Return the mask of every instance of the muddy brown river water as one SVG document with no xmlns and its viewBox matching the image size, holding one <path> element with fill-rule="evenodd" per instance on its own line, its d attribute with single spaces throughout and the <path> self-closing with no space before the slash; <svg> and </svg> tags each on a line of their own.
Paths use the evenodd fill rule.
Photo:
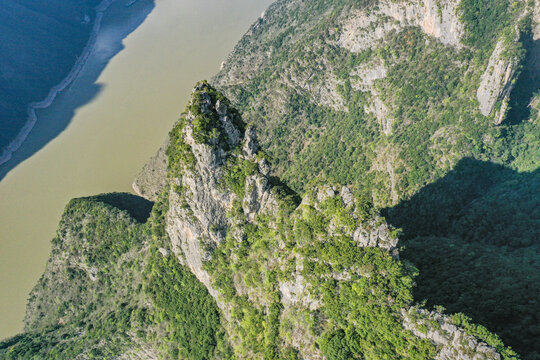
<svg viewBox="0 0 540 360">
<path fill-rule="evenodd" d="M 150 0 L 140 0 L 131 7 L 125 7 L 126 0 L 118 0 L 106 11 L 96 45 L 76 81 L 58 96 L 49 108 L 39 111 L 36 125 L 19 151 L 40 142 L 42 137 L 55 122 L 69 123 L 62 132 L 38 151 L 11 170 L 0 182 L 0 290 L 0 339 L 13 335 L 21 330 L 28 293 L 43 271 L 50 251 L 50 241 L 53 237 L 65 205 L 71 198 L 115 191 L 131 191 L 131 182 L 144 163 L 159 147 L 173 123 L 185 106 L 190 92 L 196 81 L 209 78 L 219 70 L 219 66 L 241 36 L 271 2 L 271 0 L 156 0 L 154 8 Z"/>
</svg>

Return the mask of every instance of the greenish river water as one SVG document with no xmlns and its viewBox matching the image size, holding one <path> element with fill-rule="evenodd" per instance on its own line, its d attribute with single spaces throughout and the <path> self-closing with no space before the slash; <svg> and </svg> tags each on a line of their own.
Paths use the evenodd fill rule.
<svg viewBox="0 0 540 360">
<path fill-rule="evenodd" d="M 219 70 L 220 64 L 249 26 L 271 2 L 271 0 L 157 0 L 153 11 L 150 0 L 141 0 L 128 8 L 123 5 L 128 0 L 118 0 L 106 13 L 92 54 L 75 82 L 54 100 L 49 108 L 39 111 L 37 124 L 19 151 L 38 143 L 53 123 L 69 123 L 63 131 L 45 146 L 13 169 L 0 182 L 0 290 L 0 339 L 13 335 L 21 330 L 28 293 L 43 271 L 50 251 L 50 241 L 53 237 L 65 205 L 71 198 L 113 191 L 131 191 L 131 183 L 145 162 L 160 146 L 170 128 L 185 106 L 190 92 L 196 81 L 209 78 Z M 141 22 L 140 26 L 133 31 L 129 30 Z"/>
</svg>

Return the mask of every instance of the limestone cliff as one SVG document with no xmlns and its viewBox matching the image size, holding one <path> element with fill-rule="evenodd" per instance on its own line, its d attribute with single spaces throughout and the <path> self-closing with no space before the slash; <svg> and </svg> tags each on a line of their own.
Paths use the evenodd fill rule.
<svg viewBox="0 0 540 360">
<path fill-rule="evenodd" d="M 392 31 L 400 31 L 408 26 L 419 26 L 423 32 L 438 39 L 443 43 L 457 47 L 462 46 L 460 40 L 464 30 L 457 11 L 459 0 L 438 1 L 430 0 L 417 0 L 415 1 L 382 1 L 372 8 L 354 12 L 343 20 L 343 30 L 338 41 L 340 45 L 353 52 L 360 52 L 366 49 L 376 47 L 377 43 L 382 40 Z"/>
<path fill-rule="evenodd" d="M 514 335 L 495 325 L 497 333 L 527 351 L 527 359 L 536 359 L 536 266 L 535 174 L 523 182 L 512 178 L 494 194 L 485 190 L 507 175 L 468 164 L 463 173 L 445 175 L 464 157 L 511 163 L 515 159 L 515 168 L 535 169 L 539 115 L 531 109 L 531 119 L 507 126 L 502 117 L 515 89 L 527 94 L 519 80 L 523 41 L 516 36 L 528 28 L 538 40 L 537 24 L 525 21 L 531 13 L 538 19 L 538 2 L 488 2 L 417 0 L 374 1 L 279 0 L 257 19 L 214 78 L 222 93 L 204 81 L 196 85 L 186 109 L 155 156 L 145 166 L 133 184 L 135 191 L 153 203 L 125 194 L 74 200 L 66 208 L 45 273 L 30 296 L 25 333 L 0 343 L 0 358 L 225 359 L 430 359 L 451 360 L 520 359 L 499 337 L 460 313 L 451 315 L 429 301 L 435 292 L 458 313 L 460 304 L 486 307 L 475 314 L 504 318 Z M 421 278 L 410 253 L 409 244 L 432 272 Z M 487 284 L 480 284 L 492 264 L 503 264 Z M 447 181 L 426 196 L 421 191 L 442 177 Z M 412 295 L 417 282 L 424 281 L 421 298 Z M 389 221 L 379 213 L 380 206 L 401 204 L 384 213 Z M 504 237 L 526 227 L 513 243 Z M 515 265 L 508 271 L 507 262 L 490 260 L 496 254 Z M 506 210 L 504 203 L 527 203 Z M 527 319 L 509 319 L 511 312 Z M 454 230 L 438 238 L 443 228 Z M 516 287 L 501 286 L 500 281 L 510 282 Z M 411 196 L 411 204 L 399 201 Z"/>
<path fill-rule="evenodd" d="M 399 230 L 389 225 L 372 206 L 357 198 L 349 188 L 318 178 L 312 180 L 302 199 L 270 174 L 271 168 L 267 156 L 258 146 L 254 126 L 246 126 L 229 100 L 203 81 L 196 86 L 185 112 L 169 134 L 169 139 L 135 182 L 143 195 L 156 200 L 154 204 L 129 194 L 108 194 L 72 201 L 66 208 L 46 271 L 32 292 L 28 307 L 25 333 L 0 343 L 0 355 L 8 359 L 29 358 L 108 358 L 131 359 L 183 358 L 302 359 L 392 358 L 399 359 L 518 359 L 517 355 L 486 329 L 473 324 L 463 315 L 444 315 L 439 308 L 429 311 L 414 303 L 412 293 L 417 269 L 409 262 L 400 260 Z M 156 199 L 156 183 L 163 189 Z"/>
<path fill-rule="evenodd" d="M 404 341 L 428 358 L 447 359 L 502 359 L 498 350 L 456 325 L 446 316 L 413 307 L 406 288 L 374 285 L 382 281 L 393 281 L 390 268 L 396 266 L 403 281 L 411 275 L 399 260 L 397 232 L 372 210 L 359 202 L 347 187 L 315 183 L 299 202 L 269 177 L 270 167 L 265 155 L 259 150 L 253 126 L 244 128 L 238 114 L 224 97 L 205 82 L 195 88 L 186 112 L 170 134 L 170 144 L 167 150 L 169 165 L 167 180 L 166 230 L 171 242 L 171 247 L 179 262 L 187 266 L 208 289 L 224 315 L 229 342 L 238 357 L 249 358 L 295 353 L 298 358 L 313 359 L 331 358 L 324 338 L 336 336 L 342 331 L 362 337 L 354 326 L 373 301 L 389 312 L 372 321 L 388 321 L 382 328 L 373 330 L 370 335 L 389 345 L 396 341 Z M 357 293 L 359 303 L 351 305 L 347 292 L 372 283 L 367 294 Z M 364 351 L 384 356 L 384 346 L 373 345 L 349 350 L 351 354 Z M 440 324 L 445 318 L 442 332 L 424 331 L 425 324 Z"/>
<path fill-rule="evenodd" d="M 166 150 L 169 145 L 168 138 L 167 141 L 162 145 L 158 151 L 145 165 L 134 181 L 132 185 L 135 192 L 145 198 L 151 201 L 156 201 L 159 195 L 164 189 L 166 185 L 167 159 Z"/>
<path fill-rule="evenodd" d="M 503 140 L 493 136 L 505 121 L 509 110 L 529 106 L 512 104 L 512 99 L 531 96 L 535 89 L 521 90 L 525 80 L 519 76 L 525 66 L 535 66 L 536 60 L 526 60 L 528 46 L 524 40 L 536 27 L 537 4 L 531 1 L 509 1 L 411 0 L 335 1 L 308 0 L 304 1 L 277 1 L 253 25 L 228 57 L 213 81 L 258 128 L 261 145 L 273 158 L 277 174 L 297 191 L 302 191 L 313 174 L 332 173 L 341 183 L 370 184 L 371 195 L 377 206 L 389 206 L 412 195 L 422 187 L 447 173 L 465 156 L 502 162 L 511 160 L 492 149 L 504 147 Z"/>
<path fill-rule="evenodd" d="M 513 35 L 514 40 L 502 39 L 498 41 L 490 57 L 485 72 L 482 74 L 477 92 L 477 96 L 480 112 L 485 116 L 489 116 L 493 114 L 495 119 L 494 122 L 498 125 L 503 121 L 506 114 L 511 91 L 514 85 L 516 72 L 519 61 L 518 56 L 511 49 L 519 39 L 519 31 Z M 496 108 L 497 102 L 500 102 L 498 110 Z"/>
</svg>

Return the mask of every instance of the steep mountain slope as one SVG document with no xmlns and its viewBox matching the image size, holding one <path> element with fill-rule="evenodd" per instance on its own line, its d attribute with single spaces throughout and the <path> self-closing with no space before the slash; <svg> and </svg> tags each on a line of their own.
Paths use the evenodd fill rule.
<svg viewBox="0 0 540 360">
<path fill-rule="evenodd" d="M 283 179 L 296 190 L 301 190 L 314 174 L 325 174 L 340 182 L 358 185 L 378 206 L 391 205 L 409 197 L 422 187 L 443 176 L 462 158 L 467 157 L 498 162 L 522 171 L 538 168 L 539 126 L 537 115 L 538 100 L 532 96 L 538 88 L 538 64 L 534 62 L 539 48 L 536 27 L 538 4 L 533 1 L 481 0 L 333 1 L 296 0 L 275 2 L 241 40 L 213 81 L 261 131 L 261 143 L 273 158 Z"/>
<path fill-rule="evenodd" d="M 28 120 L 27 107 L 29 103 L 40 101 L 46 98 L 51 88 L 59 83 L 66 77 L 82 52 L 90 36 L 96 14 L 94 8 L 101 2 L 97 0 L 71 0 L 67 1 L 51 0 L 4 0 L 0 4 L 0 162 L 4 161 L 6 148 L 23 128 Z"/>
<path fill-rule="evenodd" d="M 116 209 L 132 209 L 137 202 L 120 197 L 77 200 L 68 207 L 60 230 L 51 261 L 28 306 L 27 333 L 0 344 L 0 356 L 77 355 L 81 357 L 163 358 L 444 359 L 518 359 L 510 345 L 526 359 L 540 359 L 539 329 L 540 313 L 540 203 L 539 188 L 540 141 L 538 47 L 540 7 L 538 1 L 476 0 L 365 0 L 361 1 L 279 0 L 262 15 L 236 47 L 214 80 L 231 101 L 204 82 L 198 85 L 186 110 L 164 144 L 133 184 L 138 193 L 155 203 L 149 220 Z M 239 112 L 261 131 L 261 147 L 257 144 L 254 127 L 241 122 Z M 73 204 L 83 204 L 79 217 L 73 217 Z M 96 207 L 104 216 L 86 217 Z M 65 304 L 57 302 L 65 296 L 74 300 Z M 497 334 L 472 323 L 468 316 Z"/>
<path fill-rule="evenodd" d="M 462 311 L 499 334 L 527 359 L 540 359 L 538 286 L 540 255 L 540 204 L 538 168 L 540 164 L 539 71 L 540 5 L 538 1 L 475 0 L 345 1 L 296 0 L 275 2 L 252 27 L 232 52 L 213 81 L 260 130 L 262 147 L 272 157 L 283 180 L 296 190 L 303 191 L 310 179 L 319 175 L 350 187 L 354 193 L 386 210 L 385 215 L 391 224 L 404 229 L 405 257 L 418 265 L 421 273 L 416 299 L 443 305 L 452 311 Z"/>
<path fill-rule="evenodd" d="M 6 358 L 58 357 L 139 359 L 166 358 L 206 359 L 211 358 L 364 359 L 518 359 L 517 355 L 486 329 L 472 324 L 464 315 L 445 316 L 439 311 L 428 311 L 413 303 L 412 289 L 417 271 L 409 262 L 400 260 L 397 233 L 373 208 L 356 199 L 348 188 L 314 181 L 302 199 L 269 175 L 271 170 L 265 154 L 259 148 L 253 127 L 246 127 L 238 113 L 224 96 L 204 82 L 196 87 L 186 111 L 170 133 L 170 142 L 166 149 L 168 167 L 165 183 L 148 219 L 149 203 L 132 196 L 110 194 L 92 198 L 73 200 L 66 208 L 46 271 L 31 295 L 26 320 L 26 333 L 0 344 L 0 355 Z"/>
<path fill-rule="evenodd" d="M 0 359 L 159 359 L 160 355 L 170 353 L 173 358 L 209 358 L 214 351 L 221 327 L 217 307 L 207 291 L 188 270 L 183 268 L 173 257 L 163 253 L 158 237 L 151 237 L 159 223 L 157 208 L 147 222 L 152 203 L 129 194 L 106 194 L 94 197 L 72 200 L 66 207 L 46 270 L 30 295 L 25 322 L 25 333 L 0 343 Z"/>
</svg>

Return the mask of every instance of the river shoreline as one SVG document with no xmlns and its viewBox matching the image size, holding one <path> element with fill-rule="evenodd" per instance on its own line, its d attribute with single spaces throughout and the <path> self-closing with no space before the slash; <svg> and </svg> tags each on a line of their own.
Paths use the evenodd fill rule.
<svg viewBox="0 0 540 360">
<path fill-rule="evenodd" d="M 12 157 L 13 153 L 19 149 L 27 138 L 29 134 L 36 124 L 37 118 L 36 109 L 44 109 L 50 106 L 60 92 L 66 89 L 77 77 L 86 63 L 95 45 L 98 33 L 100 29 L 104 14 L 114 0 L 104 0 L 95 8 L 96 16 L 94 23 L 89 39 L 83 51 L 66 77 L 58 84 L 51 88 L 46 98 L 41 101 L 30 103 L 27 108 L 28 119 L 13 141 L 0 153 L 0 165 L 9 161 Z"/>
<path fill-rule="evenodd" d="M 139 0 L 132 6 L 126 7 L 127 0 L 113 0 L 105 14 L 92 52 L 77 77 L 65 90 L 60 92 L 49 107 L 36 110 L 38 121 L 20 148 L 3 168 L 9 170 L 0 182 L 0 290 L 0 339 L 10 337 L 22 331 L 26 301 L 30 292 L 43 272 L 51 249 L 50 240 L 54 238 L 65 206 L 71 199 L 109 192 L 132 192 L 131 183 L 146 162 L 161 144 L 185 106 L 195 83 L 216 73 L 220 64 L 249 26 L 272 0 L 158 0 Z"/>
</svg>

